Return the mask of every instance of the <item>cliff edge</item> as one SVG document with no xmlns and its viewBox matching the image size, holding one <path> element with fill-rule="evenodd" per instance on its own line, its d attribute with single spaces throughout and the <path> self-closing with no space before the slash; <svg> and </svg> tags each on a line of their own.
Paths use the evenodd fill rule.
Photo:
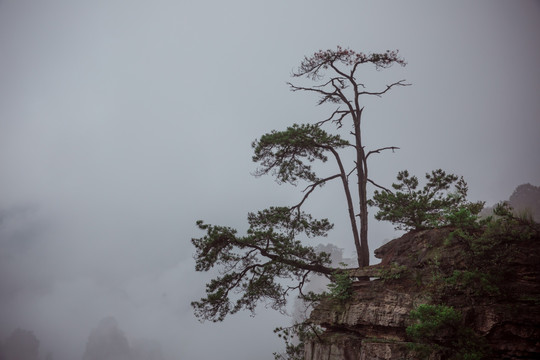
<svg viewBox="0 0 540 360">
<path fill-rule="evenodd" d="M 323 332 L 305 343 L 305 360 L 338 360 L 449 359 L 540 359 L 540 230 L 538 224 L 515 221 L 468 231 L 452 228 L 444 228 L 410 232 L 376 250 L 374 255 L 381 260 L 380 264 L 350 272 L 352 276 L 362 280 L 353 281 L 350 298 L 344 301 L 330 298 L 322 300 L 311 314 L 309 322 L 322 328 Z M 415 337 L 406 329 L 420 320 L 411 317 L 411 312 L 424 304 L 429 304 L 454 311 L 460 315 L 458 325 L 442 325 L 423 337 Z"/>
</svg>

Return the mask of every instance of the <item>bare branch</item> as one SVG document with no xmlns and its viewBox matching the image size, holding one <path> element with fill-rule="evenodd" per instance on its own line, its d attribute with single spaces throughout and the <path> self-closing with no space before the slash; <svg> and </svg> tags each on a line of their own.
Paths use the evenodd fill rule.
<svg viewBox="0 0 540 360">
<path fill-rule="evenodd" d="M 287 83 L 290 87 L 292 92 L 293 91 L 302 91 L 300 90 L 306 91 L 310 91 L 319 93 L 325 96 L 329 96 L 334 94 L 324 91 L 320 89 L 305 87 L 303 87 L 297 86 L 289 82 Z"/>
<path fill-rule="evenodd" d="M 376 183 L 370 179 L 369 178 L 366 180 L 375 186 L 388 192 L 393 194 L 394 193 L 390 190 Z"/>
<path fill-rule="evenodd" d="M 291 83 L 288 83 L 292 91 L 309 91 L 318 93 L 322 95 L 317 104 L 321 105 L 327 102 L 338 103 L 344 100 L 338 91 L 331 92 L 325 91 L 317 88 L 303 87 L 296 86 Z M 337 89 L 335 85 L 333 86 Z"/>
<path fill-rule="evenodd" d="M 315 85 L 312 87 L 317 88 L 322 88 L 328 86 L 328 85 L 333 83 L 334 80 L 338 80 L 338 81 L 342 82 L 347 79 L 344 77 L 332 77 L 334 78 L 330 78 L 326 83 L 318 85 Z"/>
<path fill-rule="evenodd" d="M 335 174 L 335 175 L 322 179 L 321 179 L 314 183 L 306 187 L 303 191 L 304 192 L 309 189 L 309 190 L 298 204 L 291 207 L 291 211 L 295 209 L 298 211 L 305 201 L 309 196 L 315 189 L 317 186 L 321 186 L 328 181 L 332 180 L 341 176 L 341 174 Z"/>
<path fill-rule="evenodd" d="M 357 93 L 360 95 L 372 95 L 379 96 L 379 97 L 387 92 L 392 88 L 395 86 L 409 86 L 412 84 L 405 83 L 404 84 L 405 80 L 401 80 L 399 81 L 394 83 L 386 86 L 386 89 L 380 92 L 374 92 L 364 91 Z"/>
<path fill-rule="evenodd" d="M 300 296 L 305 297 L 305 295 L 302 290 L 307 280 L 308 275 L 312 272 L 308 270 L 309 271 L 304 272 L 302 276 L 300 277 L 298 285 L 294 286 L 287 285 L 287 289 L 283 292 L 282 297 L 285 300 L 287 296 L 289 291 L 293 290 L 298 290 Z"/>
<path fill-rule="evenodd" d="M 340 110 L 340 108 L 337 108 L 331 115 L 331 116 L 324 120 L 320 121 L 316 123 L 318 125 L 322 125 L 327 122 L 330 121 L 334 122 L 336 124 L 338 129 L 342 127 L 342 121 L 347 115 L 351 113 L 350 110 Z M 335 118 L 337 114 L 340 117 Z"/>
<path fill-rule="evenodd" d="M 336 121 L 332 118 L 338 114 L 342 114 L 341 117 L 342 119 L 348 112 L 349 111 L 340 110 L 340 107 L 338 107 L 327 119 L 323 120 L 320 121 L 316 123 L 319 127 L 320 126 L 330 121 Z"/>
<path fill-rule="evenodd" d="M 352 79 L 353 78 L 349 75 L 348 75 L 335 66 L 334 62 L 333 62 L 329 64 L 331 68 L 343 77 L 347 78 L 350 82 Z"/>
<path fill-rule="evenodd" d="M 392 152 L 399 149 L 399 147 L 391 146 L 389 147 L 385 147 L 374 150 L 368 152 L 366 156 L 366 160 L 371 154 L 377 153 L 380 153 L 381 151 L 388 150 L 392 150 Z"/>
<path fill-rule="evenodd" d="M 355 166 L 347 175 L 347 180 L 350 176 L 351 175 L 352 175 L 357 168 L 357 166 Z"/>
</svg>

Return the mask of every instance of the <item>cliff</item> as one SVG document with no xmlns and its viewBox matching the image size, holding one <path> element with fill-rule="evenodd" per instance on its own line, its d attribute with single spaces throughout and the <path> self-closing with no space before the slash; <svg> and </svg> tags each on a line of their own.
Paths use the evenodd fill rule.
<svg viewBox="0 0 540 360">
<path fill-rule="evenodd" d="M 515 221 L 486 229 L 479 229 L 469 232 L 462 232 L 447 228 L 410 232 L 376 250 L 374 255 L 381 260 L 380 264 L 350 272 L 353 276 L 363 280 L 354 281 L 349 300 L 325 299 L 312 311 L 309 321 L 325 331 L 305 343 L 305 360 L 348 360 L 435 359 L 464 358 L 467 347 L 476 349 L 465 356 L 471 359 L 540 359 L 540 232 L 538 224 L 522 224 Z M 459 325 L 448 329 L 442 327 L 418 346 L 418 339 L 412 339 L 405 329 L 416 322 L 409 314 L 421 304 L 443 304 L 462 315 Z M 456 338 L 468 336 L 467 341 L 458 343 Z M 421 355 L 420 349 L 428 350 L 429 355 Z"/>
</svg>

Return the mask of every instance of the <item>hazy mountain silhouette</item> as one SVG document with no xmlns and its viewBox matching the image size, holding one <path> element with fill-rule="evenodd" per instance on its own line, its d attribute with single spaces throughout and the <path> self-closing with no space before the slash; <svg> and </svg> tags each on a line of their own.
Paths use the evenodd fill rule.
<svg viewBox="0 0 540 360">
<path fill-rule="evenodd" d="M 506 202 L 512 207 L 516 215 L 530 215 L 535 222 L 540 222 L 540 187 L 528 183 L 517 186 L 509 198 Z M 482 216 L 487 216 L 491 215 L 493 211 L 493 207 L 486 207 L 481 213 Z"/>
<path fill-rule="evenodd" d="M 106 317 L 100 321 L 97 327 L 90 334 L 83 357 L 83 360 L 131 360 L 131 353 L 129 343 L 123 332 L 118 326 L 117 321 L 112 317 Z"/>
<path fill-rule="evenodd" d="M 508 203 L 513 207 L 515 211 L 519 213 L 524 212 L 530 212 L 536 222 L 540 222 L 540 187 L 532 185 L 528 183 L 527 184 L 523 184 L 517 187 L 509 198 Z"/>
<path fill-rule="evenodd" d="M 20 329 L 16 329 L 5 341 L 3 345 L 3 349 L 0 349 L 0 359 L 5 360 L 38 360 L 39 350 L 39 342 L 33 332 Z"/>
<path fill-rule="evenodd" d="M 131 345 L 124 333 L 119 327 L 114 317 L 106 317 L 100 321 L 98 325 L 90 334 L 82 360 L 164 360 L 161 350 L 161 346 L 158 341 L 143 339 L 134 340 Z"/>
</svg>

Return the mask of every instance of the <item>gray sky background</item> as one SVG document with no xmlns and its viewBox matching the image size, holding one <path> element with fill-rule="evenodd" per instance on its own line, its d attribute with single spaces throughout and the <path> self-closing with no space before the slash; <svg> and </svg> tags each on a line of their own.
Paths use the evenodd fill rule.
<svg viewBox="0 0 540 360">
<path fill-rule="evenodd" d="M 273 205 L 294 204 L 300 197 L 299 189 L 275 184 L 271 178 L 252 178 L 251 142 L 265 132 L 327 117 L 332 108 L 317 107 L 315 96 L 288 91 L 289 75 L 306 54 L 340 45 L 364 52 L 398 49 L 409 65 L 379 72 L 364 67 L 365 83 L 374 91 L 403 78 L 414 85 L 395 89 L 382 98 L 366 99 L 364 134 L 367 147 L 400 146 L 400 151 L 380 155 L 371 162 L 371 177 L 389 186 L 399 170 L 408 169 L 419 176 L 438 167 L 463 176 L 468 181 L 470 198 L 491 204 L 507 198 L 516 186 L 525 183 L 540 184 L 540 45 L 540 2 L 536 1 L 320 1 L 316 0 L 274 1 L 138 1 L 2 0 L 0 4 L 0 208 L 6 210 L 22 206 L 32 209 L 7 218 L 0 229 L 0 285 L 10 290 L 0 297 L 0 339 L 19 326 L 36 332 L 42 351 L 52 350 L 56 360 L 80 358 L 90 330 L 105 316 L 114 315 L 129 338 L 143 337 L 159 340 L 168 359 L 269 359 L 283 345 L 271 331 L 289 320 L 262 308 L 255 319 L 240 313 L 221 324 L 197 323 L 188 302 L 203 296 L 205 275 L 195 274 L 190 239 L 200 235 L 193 224 L 198 220 L 245 229 L 246 213 Z M 353 253 L 340 187 L 329 185 L 311 200 L 310 210 L 337 223 L 335 231 L 321 242 L 331 242 Z M 372 221 L 370 231 L 372 250 L 397 235 L 391 225 Z"/>
</svg>

